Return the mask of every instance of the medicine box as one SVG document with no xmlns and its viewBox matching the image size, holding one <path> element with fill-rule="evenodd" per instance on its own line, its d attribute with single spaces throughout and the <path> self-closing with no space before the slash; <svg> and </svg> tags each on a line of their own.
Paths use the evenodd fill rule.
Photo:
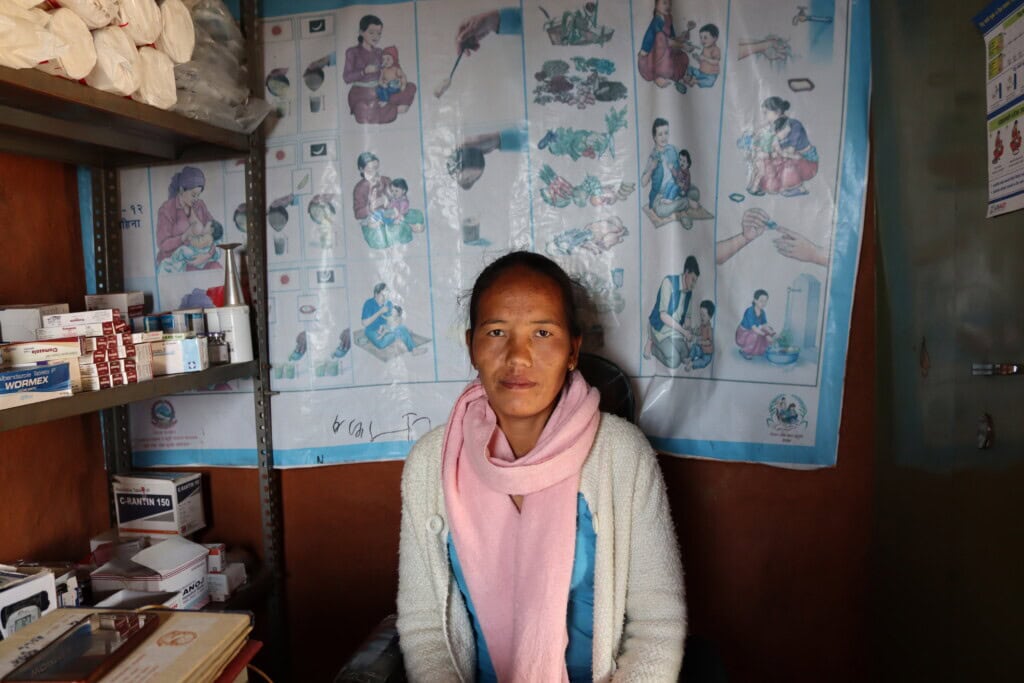
<svg viewBox="0 0 1024 683">
<path fill-rule="evenodd" d="M 205 370 L 209 367 L 206 337 L 190 337 L 192 338 L 168 339 L 151 343 L 153 374 L 155 376 Z"/>
<path fill-rule="evenodd" d="M 40 361 L 61 360 L 76 360 L 83 353 L 81 337 L 66 338 L 41 341 L 31 340 L 0 345 L 0 363 L 12 366 L 17 365 L 33 364 Z"/>
<path fill-rule="evenodd" d="M 188 535 L 206 526 L 202 500 L 202 481 L 200 473 L 172 473 L 147 472 L 115 475 L 112 485 L 120 537 L 124 538 L 136 536 L 159 536 Z"/>
<path fill-rule="evenodd" d="M 206 562 L 207 548 L 180 537 L 173 537 L 149 547 L 132 556 L 130 560 L 114 559 L 102 565 L 90 574 L 93 592 L 101 594 L 124 589 L 151 592 L 182 592 L 181 607 L 185 609 L 198 609 L 209 602 Z"/>
<path fill-rule="evenodd" d="M 106 309 L 117 309 L 124 320 L 143 315 L 145 305 L 143 292 L 139 291 L 129 292 L 85 295 L 85 306 L 87 311 Z"/>
<path fill-rule="evenodd" d="M 121 320 L 120 312 L 115 309 L 108 309 L 68 313 L 54 314 L 43 316 L 43 328 L 64 327 L 105 323 L 114 323 Z"/>
<path fill-rule="evenodd" d="M 0 370 L 0 409 L 33 403 L 60 397 L 72 395 L 69 363 L 60 362 L 52 365 Z"/>
<path fill-rule="evenodd" d="M 245 564 L 238 562 L 227 564 L 223 572 L 209 573 L 208 578 L 210 596 L 211 600 L 217 602 L 225 602 L 246 580 Z"/>
<path fill-rule="evenodd" d="M 12 567 L 0 565 L 0 641 L 8 638 L 16 631 L 30 624 L 57 607 L 54 575 L 49 570 L 30 575 L 18 572 Z"/>
<path fill-rule="evenodd" d="M 34 341 L 36 337 L 36 329 L 43 327 L 42 321 L 44 316 L 63 313 L 67 313 L 70 309 L 67 303 L 56 304 L 6 305 L 0 305 L 0 340 L 8 342 L 25 341 Z"/>
<path fill-rule="evenodd" d="M 227 564 L 225 557 L 226 555 L 226 545 L 223 543 L 204 543 L 204 547 L 208 548 L 207 566 L 210 573 L 222 571 Z"/>
</svg>

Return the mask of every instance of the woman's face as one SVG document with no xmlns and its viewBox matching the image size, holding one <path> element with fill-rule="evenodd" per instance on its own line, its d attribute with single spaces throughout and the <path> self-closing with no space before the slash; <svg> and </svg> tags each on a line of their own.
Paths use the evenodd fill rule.
<svg viewBox="0 0 1024 683">
<path fill-rule="evenodd" d="M 571 337 L 560 287 L 551 279 L 521 266 L 504 272 L 479 297 L 476 314 L 477 328 L 466 331 L 471 362 L 478 371 L 490 405 L 497 415 L 498 424 L 506 434 L 511 430 L 533 429 L 539 435 L 553 410 L 566 379 L 569 365 L 576 363 L 581 339 Z"/>
<path fill-rule="evenodd" d="M 769 122 L 773 122 L 778 119 L 780 115 L 779 112 L 774 111 L 766 107 L 762 107 L 762 111 L 765 119 Z"/>
<path fill-rule="evenodd" d="M 763 294 L 756 298 L 753 303 L 758 310 L 764 310 L 767 305 L 769 297 L 765 294 Z"/>
<path fill-rule="evenodd" d="M 371 24 L 366 30 L 361 32 L 360 34 L 363 39 L 363 46 L 375 47 L 380 41 L 382 34 L 383 26 L 379 24 L 375 25 Z"/>
<path fill-rule="evenodd" d="M 378 174 L 380 164 L 379 160 L 372 160 L 367 162 L 362 171 L 363 177 L 369 180 L 376 178 Z"/>
<path fill-rule="evenodd" d="M 671 0 L 656 0 L 655 5 L 655 10 L 660 14 L 666 15 L 671 13 Z"/>
<path fill-rule="evenodd" d="M 654 139 L 655 144 L 658 149 L 662 149 L 667 145 L 669 138 L 669 127 L 667 126 L 660 126 L 655 130 Z"/>
<path fill-rule="evenodd" d="M 187 208 L 191 208 L 195 203 L 203 191 L 203 186 L 181 190 L 179 194 L 182 205 Z"/>
</svg>

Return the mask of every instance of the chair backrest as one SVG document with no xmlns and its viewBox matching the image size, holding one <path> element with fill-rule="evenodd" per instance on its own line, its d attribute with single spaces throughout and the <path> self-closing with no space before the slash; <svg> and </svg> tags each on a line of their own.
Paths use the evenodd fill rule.
<svg viewBox="0 0 1024 683">
<path fill-rule="evenodd" d="M 635 401 L 631 381 L 618 366 L 603 357 L 584 352 L 579 355 L 579 370 L 588 383 L 598 389 L 601 395 L 600 407 L 601 411 L 613 414 L 633 422 L 635 413 Z"/>
</svg>

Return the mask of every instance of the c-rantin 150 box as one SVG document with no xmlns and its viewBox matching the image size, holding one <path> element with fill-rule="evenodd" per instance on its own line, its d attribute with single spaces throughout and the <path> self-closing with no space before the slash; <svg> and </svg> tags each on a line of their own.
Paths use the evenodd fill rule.
<svg viewBox="0 0 1024 683">
<path fill-rule="evenodd" d="M 118 530 L 121 537 L 153 536 L 158 538 L 176 535 L 187 535 L 205 527 L 205 519 L 202 500 L 202 481 L 200 473 L 174 473 L 146 472 L 115 475 L 112 487 L 118 521 Z"/>
</svg>

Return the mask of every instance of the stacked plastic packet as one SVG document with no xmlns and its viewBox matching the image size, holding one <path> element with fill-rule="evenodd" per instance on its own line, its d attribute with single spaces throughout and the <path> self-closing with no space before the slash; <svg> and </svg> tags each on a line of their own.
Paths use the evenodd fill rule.
<svg viewBox="0 0 1024 683">
<path fill-rule="evenodd" d="M 177 87 L 177 103 L 174 110 L 188 117 L 209 122 L 218 126 L 248 133 L 256 128 L 269 111 L 269 106 L 261 99 L 252 96 L 248 87 L 244 39 L 235 21 L 222 0 L 186 0 L 195 29 L 194 34 L 195 46 L 190 60 L 176 65 L 174 69 Z"/>
<path fill-rule="evenodd" d="M 135 0 L 0 0 L 0 65 L 15 69 L 36 68 L 55 76 L 81 81 L 89 86 L 163 109 L 174 109 L 187 116 L 228 128 L 250 133 L 269 111 L 266 103 L 250 96 L 246 81 L 244 41 L 236 23 L 221 0 Z"/>
</svg>

